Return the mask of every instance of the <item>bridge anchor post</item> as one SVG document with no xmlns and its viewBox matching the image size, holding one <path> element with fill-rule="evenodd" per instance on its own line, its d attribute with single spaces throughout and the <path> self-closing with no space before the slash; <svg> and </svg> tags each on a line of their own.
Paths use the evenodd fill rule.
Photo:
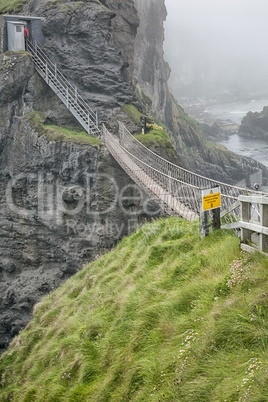
<svg viewBox="0 0 268 402">
<path fill-rule="evenodd" d="M 220 220 L 220 215 L 221 209 L 219 208 L 217 208 L 212 210 L 212 229 L 213 231 L 219 229 L 220 229 L 221 225 Z"/>
<path fill-rule="evenodd" d="M 200 216 L 200 232 L 201 240 L 209 235 L 209 220 L 208 211 L 201 211 Z"/>
</svg>

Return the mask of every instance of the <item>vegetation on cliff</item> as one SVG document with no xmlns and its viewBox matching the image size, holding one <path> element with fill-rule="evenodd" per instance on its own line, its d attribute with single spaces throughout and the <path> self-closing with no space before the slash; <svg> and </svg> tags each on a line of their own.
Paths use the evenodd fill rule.
<svg viewBox="0 0 268 402">
<path fill-rule="evenodd" d="M 9 13 L 17 13 L 21 11 L 24 4 L 27 3 L 28 0 L 1 0 L 0 9 L 0 14 Z"/>
<path fill-rule="evenodd" d="M 98 259 L 69 280 L 35 307 L 33 320 L 14 340 L 9 349 L 0 359 L 0 401 L 110 401 L 221 401 L 267 401 L 268 389 L 268 328 L 267 277 L 268 259 L 261 254 L 247 255 L 240 251 L 238 239 L 230 233 L 219 230 L 201 242 L 197 223 L 190 223 L 176 217 L 152 222 L 121 242 L 116 249 Z"/>
<path fill-rule="evenodd" d="M 39 137 L 41 136 L 45 136 L 47 140 L 51 141 L 62 142 L 71 142 L 79 144 L 87 144 L 98 148 L 102 144 L 101 140 L 92 135 L 88 135 L 84 130 L 80 129 L 77 131 L 71 130 L 67 128 L 61 127 L 54 125 L 45 124 L 45 113 L 39 112 L 34 112 L 29 113 L 25 118 L 29 123 L 32 128 L 37 132 Z"/>
<path fill-rule="evenodd" d="M 170 139 L 166 133 L 161 127 L 155 125 L 154 124 L 155 128 L 148 128 L 147 134 L 135 134 L 135 138 L 145 146 L 150 149 L 156 153 L 161 155 L 165 152 L 165 158 L 171 161 L 176 158 L 178 159 L 177 153 Z M 180 162 L 176 162 L 179 164 L 180 166 Z"/>
<path fill-rule="evenodd" d="M 29 2 L 29 0 L 1 0 L 0 9 L 0 14 L 9 13 L 17 13 L 21 12 L 22 9 L 25 4 Z M 67 11 L 68 9 L 66 5 L 64 9 L 63 7 L 63 3 L 67 3 L 67 0 L 57 0 L 53 1 L 48 1 L 45 8 L 45 12 L 53 8 L 59 7 L 62 11 Z M 100 1 L 98 0 L 83 0 L 81 1 L 76 1 L 74 5 L 73 6 L 69 6 L 69 8 L 74 9 L 88 2 L 100 3 Z"/>
<path fill-rule="evenodd" d="M 182 165 L 181 161 L 175 148 L 173 144 L 173 139 L 167 134 L 169 133 L 171 134 L 167 127 L 163 123 L 159 121 L 153 116 L 149 115 L 147 118 L 146 133 L 142 135 L 141 124 L 141 118 L 146 116 L 138 110 L 137 107 L 131 104 L 126 104 L 121 107 L 121 109 L 135 125 L 137 128 L 135 135 L 134 133 L 135 138 L 145 146 L 162 157 L 178 165 Z"/>
</svg>

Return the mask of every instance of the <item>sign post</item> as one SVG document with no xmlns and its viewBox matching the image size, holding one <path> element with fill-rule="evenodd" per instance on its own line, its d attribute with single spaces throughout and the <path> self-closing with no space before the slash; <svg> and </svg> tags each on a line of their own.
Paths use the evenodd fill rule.
<svg viewBox="0 0 268 402">
<path fill-rule="evenodd" d="M 206 189 L 201 189 L 201 201 L 200 224 L 200 229 L 201 239 L 209 235 L 209 227 L 212 226 L 212 230 L 220 229 L 220 216 L 221 198 L 221 194 L 220 189 L 217 185 L 217 187 Z M 212 210 L 212 224 L 209 224 L 209 218 L 208 211 Z"/>
</svg>

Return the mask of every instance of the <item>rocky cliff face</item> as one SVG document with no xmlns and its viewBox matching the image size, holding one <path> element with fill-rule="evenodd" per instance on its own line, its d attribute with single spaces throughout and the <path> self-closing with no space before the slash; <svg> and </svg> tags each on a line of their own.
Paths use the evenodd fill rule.
<svg viewBox="0 0 268 402">
<path fill-rule="evenodd" d="M 31 0 L 23 12 L 45 17 L 44 30 L 46 41 L 44 49 L 66 77 L 77 86 L 84 99 L 88 101 L 92 106 L 101 110 L 106 109 L 105 120 L 109 112 L 125 103 L 134 103 L 135 99 L 133 87 L 134 53 L 134 45 L 137 28 L 139 21 L 132 0 L 124 2 L 118 0 L 97 2 L 93 1 L 78 2 L 72 1 L 60 2 L 43 0 L 39 1 Z"/>
<path fill-rule="evenodd" d="M 135 6 L 138 12 L 140 22 L 135 41 L 135 51 L 134 55 L 135 65 L 134 74 L 137 82 L 145 92 L 152 100 L 152 112 L 163 121 L 165 121 L 165 115 L 167 92 L 167 83 L 170 72 L 169 66 L 165 61 L 163 51 L 164 33 L 163 22 L 166 16 L 165 0 L 150 0 L 146 1 L 140 0 L 134 0 Z"/>
<path fill-rule="evenodd" d="M 203 133 L 203 129 L 178 106 L 168 89 L 167 83 L 170 71 L 163 54 L 164 31 L 163 22 L 167 16 L 164 0 L 130 0 L 126 3 L 119 0 L 86 1 L 82 2 L 64 1 L 30 0 L 23 12 L 45 17 L 44 30 L 46 38 L 45 49 L 61 70 L 79 90 L 87 101 L 101 112 L 102 118 L 116 134 L 117 127 L 116 121 L 119 119 L 124 121 L 133 132 L 137 131 L 140 127 L 131 123 L 127 117 L 122 114 L 120 107 L 124 104 L 135 104 L 143 114 L 151 113 L 163 122 L 169 129 L 182 163 L 189 169 L 212 178 L 234 183 L 262 168 L 256 162 L 243 160 L 223 148 L 219 149 L 207 145 Z M 143 103 L 141 91 L 152 101 Z"/>
<path fill-rule="evenodd" d="M 95 147 L 73 143 L 49 141 L 46 136 L 32 128 L 28 118 L 28 112 L 35 110 L 42 110 L 49 120 L 63 121 L 73 123 L 69 114 L 35 72 L 30 58 L 27 54 L 0 55 L 0 87 L 1 91 L 0 108 L 0 197 L 1 201 L 0 234 L 0 351 L 7 346 L 10 340 L 30 319 L 33 305 L 46 293 L 58 286 L 86 263 L 113 246 L 119 239 L 128 234 L 144 220 L 161 213 L 155 204 L 151 203 L 120 168 L 103 146 Z"/>
<path fill-rule="evenodd" d="M 240 125 L 238 134 L 243 137 L 250 138 L 255 138 L 260 139 L 266 141 L 268 140 L 268 106 L 267 106 L 263 108 L 262 112 L 258 113 L 259 112 L 249 112 L 242 120 L 241 125 Z"/>
</svg>

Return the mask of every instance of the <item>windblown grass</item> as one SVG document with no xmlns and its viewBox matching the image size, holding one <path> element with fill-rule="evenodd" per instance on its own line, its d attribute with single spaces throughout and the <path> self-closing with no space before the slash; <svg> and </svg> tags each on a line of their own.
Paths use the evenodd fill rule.
<svg viewBox="0 0 268 402">
<path fill-rule="evenodd" d="M 45 298 L 35 308 L 33 320 L 14 340 L 9 349 L 0 359 L 0 401 L 162 401 L 266 401 L 268 393 L 268 338 L 267 317 L 268 313 L 267 280 L 268 259 L 261 254 L 246 255 L 240 251 L 238 239 L 231 234 L 220 230 L 201 242 L 197 223 L 186 222 L 178 218 L 170 218 L 152 222 L 122 241 L 115 250 L 101 257 L 70 279 L 60 288 Z"/>
</svg>

